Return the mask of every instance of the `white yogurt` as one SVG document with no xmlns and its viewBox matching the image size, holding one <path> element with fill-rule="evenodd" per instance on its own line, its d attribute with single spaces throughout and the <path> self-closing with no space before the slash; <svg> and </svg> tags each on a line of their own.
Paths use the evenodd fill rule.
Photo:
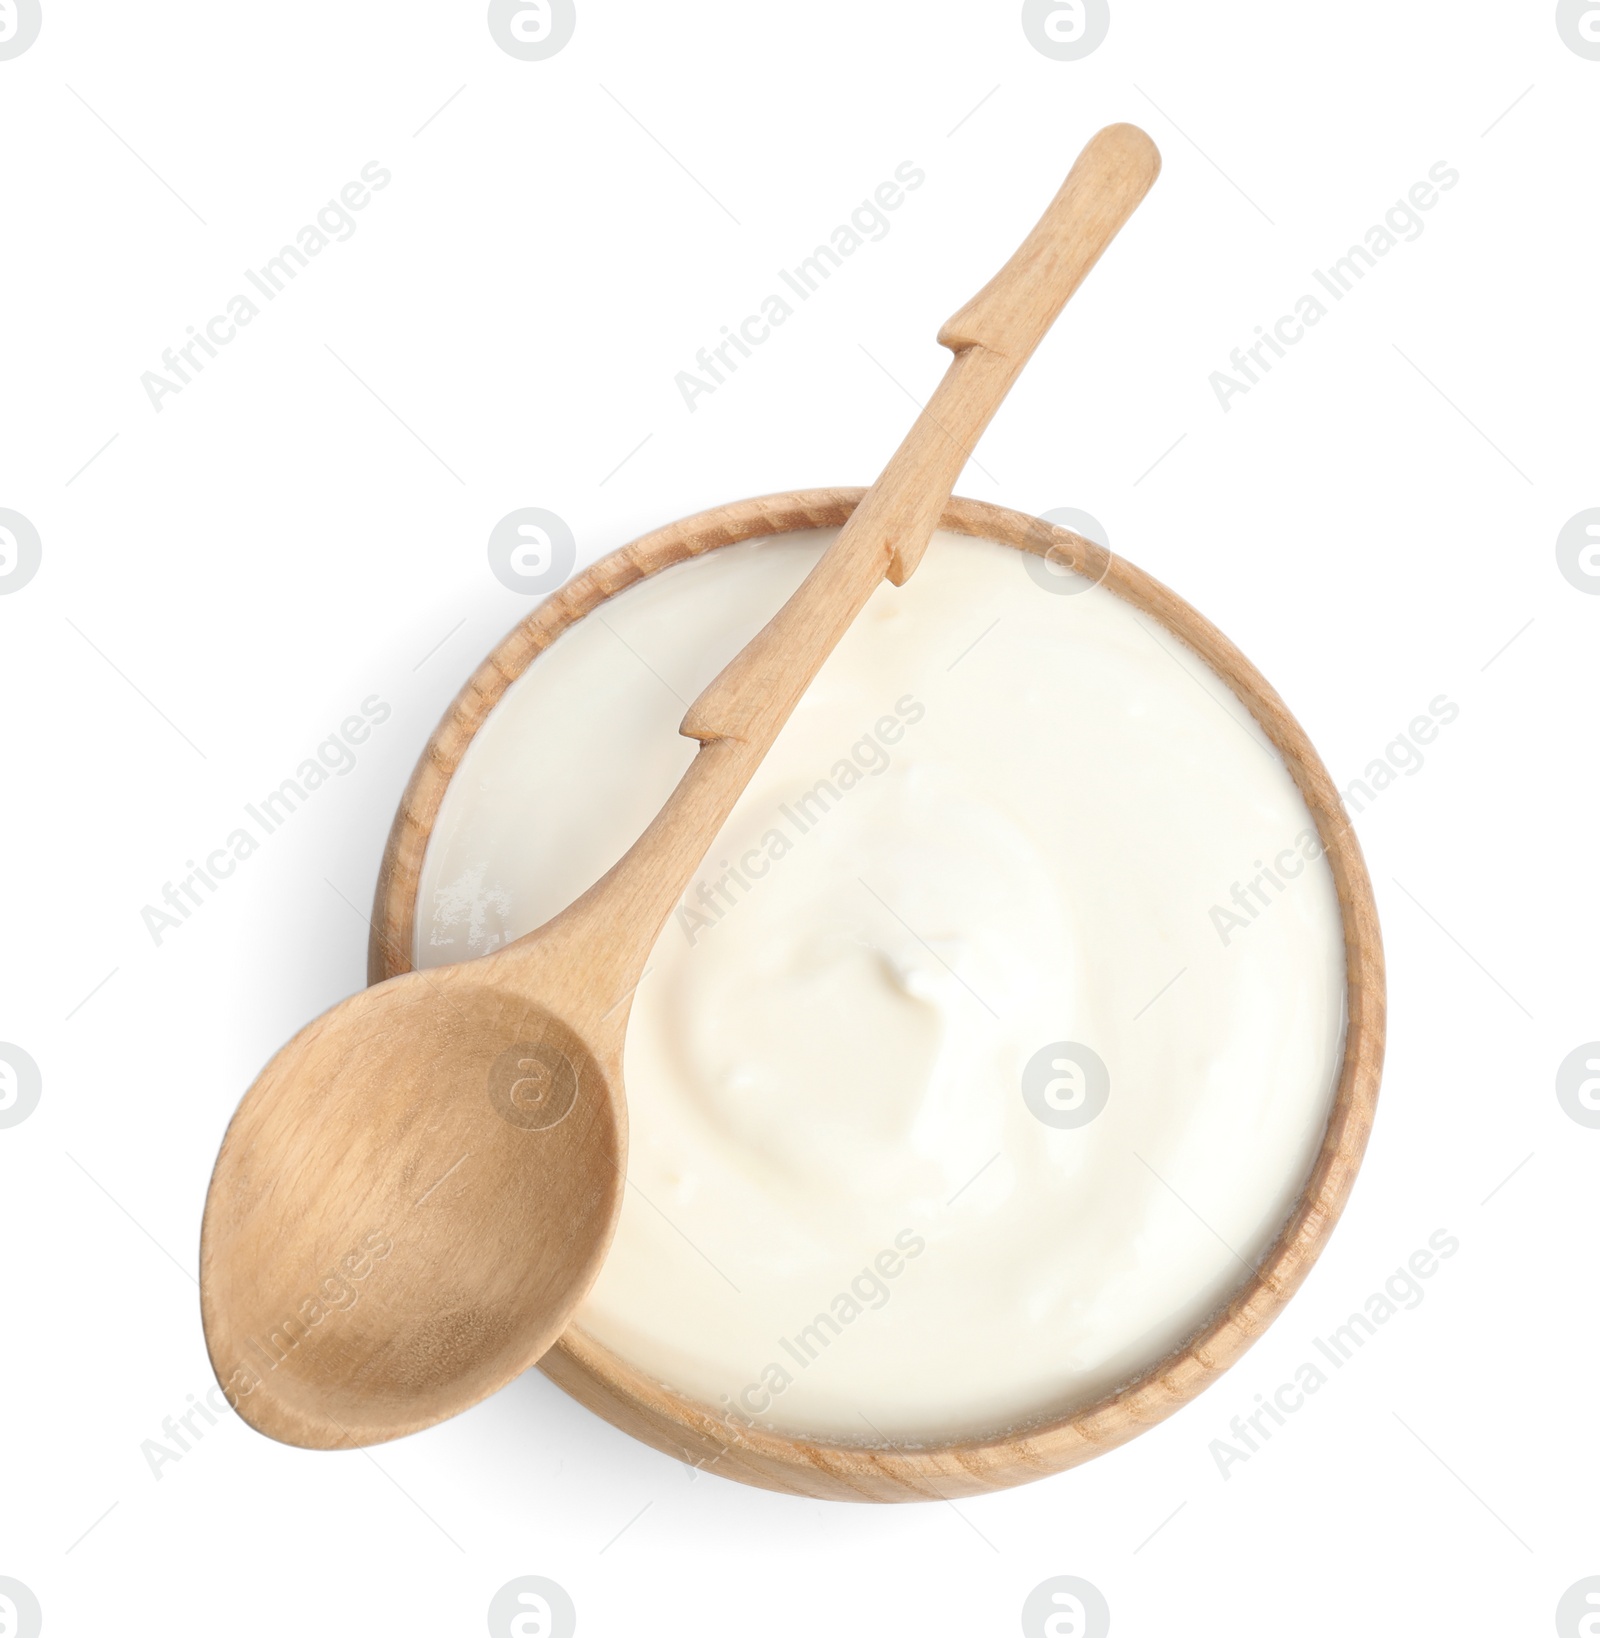
<svg viewBox="0 0 1600 1638">
<path fill-rule="evenodd" d="M 1107 592 L 1068 577 L 1041 588 L 1015 549 L 941 533 L 906 588 L 880 587 L 798 708 L 661 938 L 633 1004 L 624 1065 L 632 1125 L 628 1189 L 614 1246 L 578 1323 L 651 1376 L 741 1419 L 795 1433 L 852 1440 L 932 1440 L 996 1431 L 1084 1404 L 1161 1359 L 1229 1298 L 1273 1240 L 1301 1189 L 1325 1127 L 1342 1048 L 1345 994 L 1340 910 L 1310 817 L 1281 760 L 1228 687 L 1168 632 Z M 569 631 L 512 686 L 474 740 L 445 798 L 421 874 L 416 961 L 430 966 L 494 949 L 558 912 L 625 852 L 695 752 L 675 731 L 686 704 L 775 610 L 834 536 L 830 529 L 726 548 L 635 585 Z"/>
</svg>

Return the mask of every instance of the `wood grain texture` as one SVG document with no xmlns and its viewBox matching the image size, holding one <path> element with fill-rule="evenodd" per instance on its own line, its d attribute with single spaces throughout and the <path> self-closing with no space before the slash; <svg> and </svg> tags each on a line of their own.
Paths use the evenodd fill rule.
<svg viewBox="0 0 1600 1638">
<path fill-rule="evenodd" d="M 1348 1015 L 1343 1061 L 1323 1141 L 1293 1212 L 1253 1276 L 1177 1350 L 1130 1382 L 1087 1405 L 1042 1410 L 1037 1420 L 981 1438 L 923 1445 L 831 1442 L 793 1438 L 741 1425 L 641 1373 L 574 1324 L 539 1362 L 544 1372 L 594 1412 L 659 1450 L 733 1479 L 794 1494 L 843 1500 L 908 1501 L 975 1495 L 1061 1471 L 1124 1442 L 1193 1398 L 1243 1353 L 1287 1303 L 1325 1244 L 1349 1195 L 1372 1123 L 1381 1072 L 1385 1011 L 1384 965 L 1375 904 L 1362 855 L 1333 783 L 1301 727 L 1269 684 L 1215 627 L 1158 581 L 1088 540 L 1023 514 L 955 497 L 945 508 L 940 527 L 1052 558 L 1099 583 L 1164 626 L 1223 678 L 1280 752 L 1317 825 L 1332 873 L 1343 921 Z M 656 530 L 596 563 L 535 610 L 501 642 L 467 682 L 428 743 L 402 799 L 380 869 L 369 958 L 369 976 L 376 983 L 411 969 L 417 886 L 426 849 L 447 786 L 472 738 L 506 690 L 562 632 L 629 585 L 670 565 L 747 539 L 846 523 L 865 490 L 825 489 L 768 496 L 723 506 Z"/>
</svg>

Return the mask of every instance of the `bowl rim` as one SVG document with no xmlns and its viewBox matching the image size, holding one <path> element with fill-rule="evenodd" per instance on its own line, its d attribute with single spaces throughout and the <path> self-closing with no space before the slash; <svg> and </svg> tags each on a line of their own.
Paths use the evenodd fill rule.
<svg viewBox="0 0 1600 1638">
<path fill-rule="evenodd" d="M 944 1442 L 860 1444 L 776 1433 L 729 1416 L 646 1375 L 574 1323 L 539 1362 L 540 1369 L 580 1402 L 624 1431 L 692 1466 L 770 1489 L 829 1500 L 943 1500 L 1000 1489 L 1066 1469 L 1120 1444 L 1184 1406 L 1240 1357 L 1284 1308 L 1325 1245 L 1351 1192 L 1372 1125 L 1383 1062 L 1386 1008 L 1383 949 L 1372 888 L 1357 839 L 1336 787 L 1301 726 L 1262 675 L 1218 629 L 1155 578 L 1077 534 L 1014 510 L 953 496 L 939 527 L 1044 556 L 1089 578 L 1160 623 L 1223 679 L 1279 751 L 1312 815 L 1334 879 L 1343 928 L 1346 986 L 1345 1051 L 1324 1135 L 1299 1198 L 1251 1277 L 1174 1349 L 1126 1382 L 1078 1410 L 986 1435 Z M 507 689 L 564 630 L 635 582 L 724 545 L 843 523 L 866 491 L 860 487 L 788 491 L 720 505 L 658 528 L 601 558 L 540 603 L 494 647 L 461 689 L 425 745 L 399 804 L 380 867 L 369 947 L 369 984 L 411 969 L 417 892 L 425 852 L 448 785 L 473 737 Z"/>
</svg>

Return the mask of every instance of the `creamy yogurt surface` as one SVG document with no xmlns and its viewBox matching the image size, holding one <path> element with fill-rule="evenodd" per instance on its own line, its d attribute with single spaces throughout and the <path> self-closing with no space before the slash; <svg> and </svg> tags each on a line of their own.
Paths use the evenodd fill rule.
<svg viewBox="0 0 1600 1638">
<path fill-rule="evenodd" d="M 930 1441 L 997 1432 L 1081 1406 L 1158 1362 L 1230 1298 L 1271 1244 L 1303 1186 L 1325 1128 L 1343 1045 L 1345 988 L 1340 908 L 1311 817 L 1278 755 L 1227 685 L 1167 630 L 1108 592 L 1003 545 L 940 533 L 907 587 L 881 586 L 797 709 L 659 940 L 632 1004 L 624 1064 L 631 1126 L 627 1192 L 613 1249 L 577 1323 L 650 1376 L 744 1422 L 849 1442 Z M 687 704 L 796 587 L 836 532 L 822 529 L 723 548 L 634 585 L 568 630 L 511 686 L 474 739 L 445 796 L 420 878 L 415 961 L 425 967 L 484 953 L 534 928 L 576 898 L 632 844 L 695 753 L 675 731 Z"/>
</svg>

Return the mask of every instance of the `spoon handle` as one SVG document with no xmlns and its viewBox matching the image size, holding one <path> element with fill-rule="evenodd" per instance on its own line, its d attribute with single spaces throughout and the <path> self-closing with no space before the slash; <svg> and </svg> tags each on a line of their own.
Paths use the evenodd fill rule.
<svg viewBox="0 0 1600 1638">
<path fill-rule="evenodd" d="M 708 847 L 806 689 L 885 575 L 899 586 L 913 573 L 979 437 L 1055 318 L 1157 178 L 1161 157 L 1147 134 L 1130 124 L 1102 129 L 1085 147 L 1050 206 L 1002 270 L 943 326 L 937 339 L 955 355 L 934 394 L 877 480 L 799 589 L 691 705 L 679 730 L 702 745 L 679 785 L 632 849 L 590 891 L 526 941 L 529 945 L 565 934 L 574 935 L 596 982 L 621 989 L 635 981 L 663 924 L 698 870 Z"/>
<path fill-rule="evenodd" d="M 941 382 L 894 455 L 817 566 L 765 628 L 727 665 L 689 708 L 680 732 L 703 742 L 726 738 L 769 744 L 885 572 L 899 586 L 917 566 L 973 448 L 1032 354 L 1076 289 L 1148 191 L 1160 169 L 1160 156 L 1151 139 L 1139 128 L 1122 123 L 1103 129 L 1087 144 L 1051 204 L 1004 268 L 942 327 L 937 340 L 955 354 Z"/>
</svg>

